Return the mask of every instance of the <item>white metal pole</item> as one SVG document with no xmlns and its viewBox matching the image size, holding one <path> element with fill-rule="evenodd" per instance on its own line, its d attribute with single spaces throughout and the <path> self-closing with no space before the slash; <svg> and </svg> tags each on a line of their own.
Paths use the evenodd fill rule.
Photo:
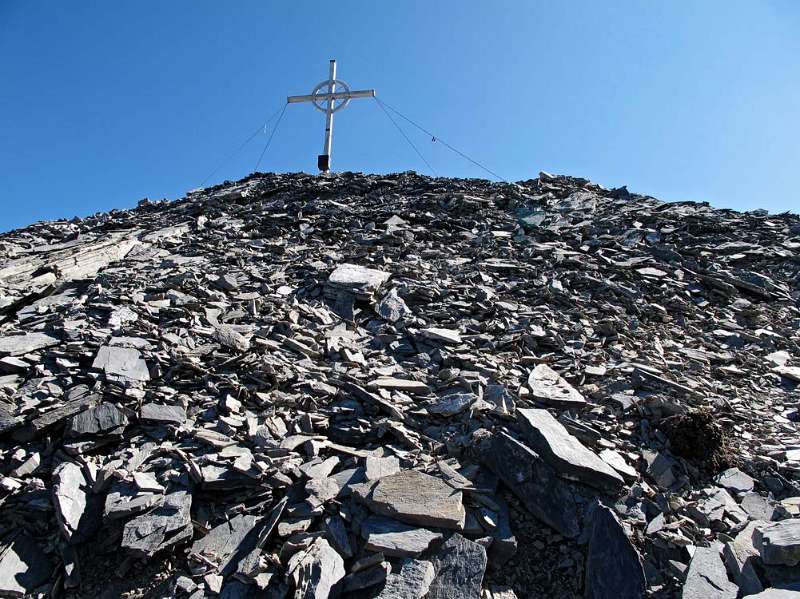
<svg viewBox="0 0 800 599">
<path fill-rule="evenodd" d="M 326 171 L 330 168 L 330 159 L 332 143 L 333 115 L 333 110 L 335 103 L 335 99 L 331 96 L 328 100 L 326 115 L 326 123 L 325 138 L 323 150 L 323 155 L 327 156 L 327 162 L 328 168 Z M 335 94 L 336 63 L 335 58 L 330 60 L 329 74 L 330 86 L 328 94 Z"/>
</svg>

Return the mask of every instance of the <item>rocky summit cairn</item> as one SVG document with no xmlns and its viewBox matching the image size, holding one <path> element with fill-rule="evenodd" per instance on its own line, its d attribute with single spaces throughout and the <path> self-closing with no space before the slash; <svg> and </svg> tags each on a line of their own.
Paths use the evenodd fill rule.
<svg viewBox="0 0 800 599">
<path fill-rule="evenodd" d="M 189 194 L 177 202 L 141 202 L 137 208 L 68 221 L 44 222 L 0 237 L 0 597 L 298 599 L 728 598 L 800 596 L 800 217 L 714 209 L 704 204 L 664 202 L 575 178 L 546 175 L 516 184 L 420 177 L 412 173 L 381 176 L 346 173 L 327 176 L 260 174 Z"/>
</svg>

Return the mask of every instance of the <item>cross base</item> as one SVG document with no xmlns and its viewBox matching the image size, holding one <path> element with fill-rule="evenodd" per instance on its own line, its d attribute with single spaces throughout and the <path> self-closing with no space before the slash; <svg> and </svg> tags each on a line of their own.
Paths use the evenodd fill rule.
<svg viewBox="0 0 800 599">
<path fill-rule="evenodd" d="M 318 165 L 318 169 L 322 172 L 328 172 L 330 169 L 330 155 L 326 154 L 318 155 L 318 159 L 317 163 Z"/>
</svg>

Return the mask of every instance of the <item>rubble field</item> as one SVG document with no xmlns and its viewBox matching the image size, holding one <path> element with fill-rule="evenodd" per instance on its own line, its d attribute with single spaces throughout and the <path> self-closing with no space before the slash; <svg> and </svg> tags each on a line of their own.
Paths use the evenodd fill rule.
<svg viewBox="0 0 800 599">
<path fill-rule="evenodd" d="M 256 174 L 193 193 L 175 202 L 144 200 L 134 209 L 37 224 L 0 235 L 0 597 L 477 599 L 681 597 L 685 599 L 800 598 L 800 216 L 714 209 L 704 203 L 668 203 L 572 177 L 548 175 L 512 184 L 407 174 Z"/>
</svg>

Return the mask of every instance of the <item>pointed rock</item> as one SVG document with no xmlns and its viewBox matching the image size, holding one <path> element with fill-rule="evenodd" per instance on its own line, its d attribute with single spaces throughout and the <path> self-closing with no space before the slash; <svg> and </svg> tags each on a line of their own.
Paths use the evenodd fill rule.
<svg viewBox="0 0 800 599">
<path fill-rule="evenodd" d="M 320 537 L 313 542 L 310 547 L 295 554 L 289 561 L 287 570 L 294 580 L 296 590 L 294 599 L 327 599 L 331 596 L 333 587 L 345 576 L 344 563 L 341 557 L 329 544 L 325 539 Z"/>
<path fill-rule="evenodd" d="M 587 448 L 576 438 L 569 433 L 564 426 L 545 409 L 517 409 L 516 415 L 528 446 L 542 456 L 562 477 L 581 482 L 611 494 L 618 494 L 624 485 L 622 477 L 596 454 Z"/>
<path fill-rule="evenodd" d="M 738 586 L 728 580 L 726 569 L 720 556 L 720 544 L 716 542 L 709 547 L 696 547 L 695 552 L 691 560 L 680 599 L 736 599 L 738 591 Z"/>
<path fill-rule="evenodd" d="M 613 511 L 596 501 L 590 509 L 588 516 L 591 531 L 586 561 L 585 599 L 640 599 L 645 596 L 646 582 L 641 559 L 638 552 L 631 542 Z"/>
</svg>

